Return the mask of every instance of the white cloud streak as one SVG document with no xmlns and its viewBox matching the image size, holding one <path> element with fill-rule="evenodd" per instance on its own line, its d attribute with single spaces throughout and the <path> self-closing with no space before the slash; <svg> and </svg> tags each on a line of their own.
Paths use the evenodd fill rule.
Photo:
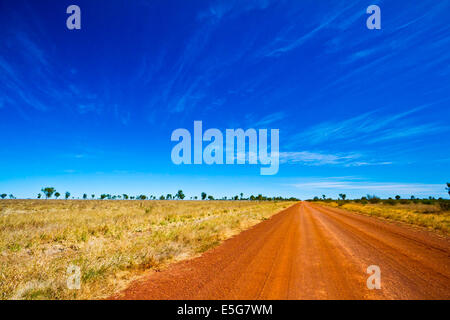
<svg viewBox="0 0 450 320">
<path fill-rule="evenodd" d="M 322 143 L 339 141 L 343 143 L 350 143 L 359 142 L 365 144 L 370 144 L 385 141 L 413 137 L 418 137 L 448 131 L 450 130 L 450 126 L 437 123 L 416 124 L 410 120 L 406 119 L 409 115 L 417 113 L 432 105 L 427 104 L 400 113 L 387 115 L 381 115 L 381 110 L 369 112 L 354 117 L 339 121 L 327 121 L 311 127 L 303 132 L 293 136 L 292 140 L 292 144 L 309 145 L 316 145 Z"/>
<path fill-rule="evenodd" d="M 442 194 L 444 190 L 444 184 L 407 183 L 395 182 L 375 182 L 360 180 L 353 180 L 315 179 L 290 184 L 290 186 L 319 195 L 328 193 L 347 192 L 354 194 L 376 194 L 381 196 L 390 194 L 392 196 L 398 194 L 402 196 L 408 195 L 433 195 Z"/>
<path fill-rule="evenodd" d="M 280 158 L 280 163 L 295 164 L 299 164 L 309 166 L 320 166 L 329 165 L 349 167 L 366 166 L 385 165 L 389 165 L 393 162 L 383 161 L 378 161 L 371 159 L 370 160 L 366 157 L 359 153 L 337 153 L 335 154 L 319 152 L 301 151 L 299 152 L 280 152 L 279 156 Z"/>
</svg>

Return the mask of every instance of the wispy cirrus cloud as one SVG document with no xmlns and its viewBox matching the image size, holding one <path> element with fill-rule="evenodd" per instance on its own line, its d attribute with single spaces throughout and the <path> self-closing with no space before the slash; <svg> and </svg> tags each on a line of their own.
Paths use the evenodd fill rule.
<svg viewBox="0 0 450 320">
<path fill-rule="evenodd" d="M 259 53 L 266 57 L 278 57 L 288 53 L 300 47 L 317 36 L 323 31 L 327 29 L 332 29 L 339 30 L 344 29 L 361 17 L 365 12 L 361 10 L 358 10 L 358 6 L 354 4 L 346 5 L 349 3 L 343 2 L 337 4 L 337 8 L 334 10 L 327 10 L 328 13 L 322 13 L 316 17 L 317 20 L 312 23 L 306 28 L 300 28 L 297 21 L 289 25 L 280 31 L 277 37 Z"/>
<path fill-rule="evenodd" d="M 377 52 L 377 50 L 372 48 L 373 49 L 366 49 L 358 51 L 349 56 L 343 63 L 345 64 L 349 64 L 359 60 L 365 59 L 369 57 L 373 54 Z"/>
<path fill-rule="evenodd" d="M 326 165 L 350 167 L 384 165 L 392 164 L 392 162 L 386 161 L 378 161 L 367 157 L 360 153 L 334 153 L 336 154 L 321 152 L 299 151 L 301 152 L 280 152 L 279 156 L 280 158 L 280 163 L 295 164 L 299 164 L 309 166 L 322 166 Z"/>
<path fill-rule="evenodd" d="M 32 108 L 43 112 L 51 110 L 56 106 L 69 108 L 78 106 L 77 111 L 84 113 L 95 110 L 98 106 L 93 104 L 97 97 L 85 92 L 77 85 L 69 81 L 52 61 L 54 57 L 49 52 L 42 43 L 43 42 L 33 31 L 27 32 L 23 31 L 25 27 L 21 26 L 19 31 L 14 34 L 7 34 L 3 36 L 16 53 L 13 57 L 0 49 L 0 92 L 4 97 L 5 104 L 9 107 L 13 107 L 21 109 L 25 106 L 24 110 L 20 110 L 22 115 L 26 116 L 25 107 Z M 73 101 L 81 101 L 78 105 Z"/>
<path fill-rule="evenodd" d="M 198 14 L 198 19 L 202 20 L 207 19 L 212 19 L 219 22 L 222 18 L 227 17 L 233 18 L 238 16 L 246 12 L 256 10 L 263 10 L 267 8 L 270 4 L 274 2 L 273 0 L 253 0 L 244 2 L 236 0 L 228 0 L 226 1 L 217 0 L 213 1 L 210 1 L 208 10 L 203 11 Z"/>
<path fill-rule="evenodd" d="M 290 184 L 290 186 L 307 191 L 313 194 L 319 195 L 333 193 L 348 193 L 361 195 L 370 194 L 375 194 L 379 196 L 392 196 L 397 194 L 402 196 L 419 195 L 427 196 L 430 195 L 442 194 L 444 190 L 444 184 L 409 183 L 393 182 L 380 182 L 368 181 L 361 178 L 359 179 L 348 179 L 344 178 L 315 178 L 305 179 L 296 183 Z"/>
<path fill-rule="evenodd" d="M 366 113 L 339 121 L 327 121 L 311 127 L 293 137 L 292 142 L 306 145 L 314 145 L 333 142 L 348 143 L 359 142 L 363 144 L 371 144 L 384 141 L 395 140 L 406 138 L 418 137 L 440 133 L 450 130 L 450 125 L 435 122 L 423 124 L 417 124 L 417 118 L 408 120 L 408 116 L 420 112 L 431 105 L 427 104 L 400 113 L 384 115 L 381 109 Z"/>
<path fill-rule="evenodd" d="M 287 116 L 285 112 L 279 111 L 281 112 L 277 112 L 269 114 L 257 120 L 248 119 L 252 122 L 248 125 L 255 127 L 261 127 L 268 126 L 280 121 L 284 120 Z"/>
<path fill-rule="evenodd" d="M 27 89 L 23 84 L 23 75 L 9 62 L 0 56 L 0 92 L 4 97 L 4 101 L 10 104 L 19 101 L 31 107 L 33 107 L 41 111 L 47 110 L 47 107 L 43 104 L 41 100 L 36 97 L 36 94 Z"/>
<path fill-rule="evenodd" d="M 419 125 L 407 128 L 402 128 L 401 130 L 397 129 L 387 129 L 382 132 L 381 135 L 368 140 L 368 143 L 374 143 L 393 140 L 411 137 L 416 137 L 420 136 L 436 134 L 443 133 L 450 130 L 450 126 L 436 123 L 431 123 L 429 124 Z"/>
</svg>

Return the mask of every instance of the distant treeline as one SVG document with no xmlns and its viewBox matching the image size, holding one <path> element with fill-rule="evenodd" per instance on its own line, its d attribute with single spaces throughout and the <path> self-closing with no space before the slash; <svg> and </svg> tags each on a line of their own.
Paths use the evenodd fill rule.
<svg viewBox="0 0 450 320">
<path fill-rule="evenodd" d="M 365 204 L 376 204 L 380 203 L 381 204 L 390 205 L 394 206 L 398 204 L 417 204 L 434 205 L 436 204 L 440 206 L 442 210 L 446 211 L 450 211 L 450 200 L 441 198 L 441 197 L 437 199 L 433 197 L 423 198 L 416 198 L 414 195 L 409 198 L 403 198 L 397 194 L 394 198 L 390 197 L 386 199 L 382 199 L 375 195 L 369 195 L 362 197 L 359 199 L 347 199 L 346 194 L 339 194 L 338 199 L 327 198 L 324 194 L 320 198 L 317 196 L 312 199 L 306 200 L 315 202 L 319 201 L 328 202 L 337 202 L 341 206 L 346 203 L 351 202 Z M 450 183 L 447 183 L 446 189 L 450 196 Z"/>
<path fill-rule="evenodd" d="M 449 206 L 446 210 L 450 210 L 450 202 L 442 198 L 435 199 L 434 197 L 430 197 L 421 199 L 414 196 L 411 196 L 408 200 L 396 194 L 395 198 L 382 199 L 374 195 L 368 195 L 359 199 L 347 199 L 346 194 L 340 193 L 338 199 L 327 198 L 325 194 L 320 197 L 317 196 L 312 199 L 308 199 L 307 201 L 324 201 L 328 202 L 335 201 L 342 203 L 346 201 L 351 201 L 364 204 L 370 203 L 374 204 L 381 203 L 390 205 L 416 203 L 420 203 L 430 205 L 438 203 L 441 207 L 445 207 Z M 182 200 L 186 198 L 182 190 L 178 190 L 177 194 L 169 194 L 157 196 L 151 195 L 148 196 L 143 194 L 134 196 L 126 194 L 113 195 L 109 194 L 102 194 L 96 198 L 95 194 L 89 195 L 85 193 L 83 194 L 82 199 L 119 200 Z M 212 196 L 204 192 L 202 192 L 199 197 L 197 196 L 190 197 L 190 200 L 239 200 L 262 201 L 300 201 L 300 199 L 293 197 L 268 197 L 261 194 L 256 196 L 252 195 L 246 198 L 245 198 L 243 193 L 230 197 L 225 196 L 217 199 Z M 41 193 L 37 193 L 37 198 L 40 199 L 44 197 L 48 200 L 54 196 L 58 200 L 62 195 L 52 187 L 46 187 L 41 189 Z M 63 194 L 66 200 L 71 197 L 71 193 L 67 191 Z M 9 196 L 4 192 L 0 196 L 3 200 Z M 446 189 L 450 196 L 450 183 L 447 183 Z M 15 199 L 15 198 L 11 193 L 8 198 Z"/>
<path fill-rule="evenodd" d="M 174 194 L 169 194 L 157 196 L 151 195 L 148 196 L 143 194 L 134 196 L 126 194 L 113 195 L 111 194 L 102 194 L 96 197 L 95 194 L 88 195 L 87 193 L 83 194 L 82 199 L 86 200 L 90 199 L 109 200 L 184 200 L 186 198 L 182 190 L 178 190 L 178 192 Z M 232 197 L 225 196 L 217 199 L 210 195 L 204 192 L 197 196 L 190 197 L 190 200 L 239 200 L 262 201 L 299 201 L 301 200 L 293 197 L 288 198 L 280 197 L 267 197 L 260 194 L 256 196 L 252 195 L 246 198 L 245 198 L 243 193 Z M 59 199 L 62 194 L 52 187 L 46 187 L 41 189 L 41 193 L 37 193 L 37 199 L 50 199 L 52 198 Z M 76 199 L 67 191 L 63 195 L 64 199 Z M 0 196 L 3 200 L 8 196 L 5 194 L 1 194 Z M 9 195 L 10 199 L 15 199 L 14 195 Z"/>
</svg>

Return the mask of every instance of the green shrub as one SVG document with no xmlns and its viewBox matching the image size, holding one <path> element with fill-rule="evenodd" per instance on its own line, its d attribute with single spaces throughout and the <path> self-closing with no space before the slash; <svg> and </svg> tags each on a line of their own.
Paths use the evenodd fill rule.
<svg viewBox="0 0 450 320">
<path fill-rule="evenodd" d="M 394 200 L 392 199 L 386 199 L 388 200 L 384 200 L 384 204 L 388 205 L 392 205 L 393 206 L 397 204 L 398 203 Z"/>
<path fill-rule="evenodd" d="M 450 211 L 450 201 L 448 200 L 441 200 L 439 201 L 439 205 L 441 209 L 441 210 L 446 211 Z"/>
<path fill-rule="evenodd" d="M 375 197 L 371 197 L 368 201 L 372 204 L 375 204 L 380 202 L 380 198 L 373 196 Z"/>
</svg>

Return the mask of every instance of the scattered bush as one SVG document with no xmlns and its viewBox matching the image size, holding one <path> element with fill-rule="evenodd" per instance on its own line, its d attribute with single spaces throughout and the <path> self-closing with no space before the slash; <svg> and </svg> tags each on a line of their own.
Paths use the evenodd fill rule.
<svg viewBox="0 0 450 320">
<path fill-rule="evenodd" d="M 392 199 L 388 199 L 384 201 L 384 204 L 388 205 L 392 205 L 393 206 L 397 204 L 398 203 L 394 200 Z"/>
<path fill-rule="evenodd" d="M 375 204 L 380 202 L 381 201 L 380 198 L 379 198 L 375 196 L 371 197 L 368 201 L 372 204 Z"/>
<path fill-rule="evenodd" d="M 440 200 L 439 203 L 439 205 L 442 211 L 450 211 L 450 200 Z"/>
</svg>

